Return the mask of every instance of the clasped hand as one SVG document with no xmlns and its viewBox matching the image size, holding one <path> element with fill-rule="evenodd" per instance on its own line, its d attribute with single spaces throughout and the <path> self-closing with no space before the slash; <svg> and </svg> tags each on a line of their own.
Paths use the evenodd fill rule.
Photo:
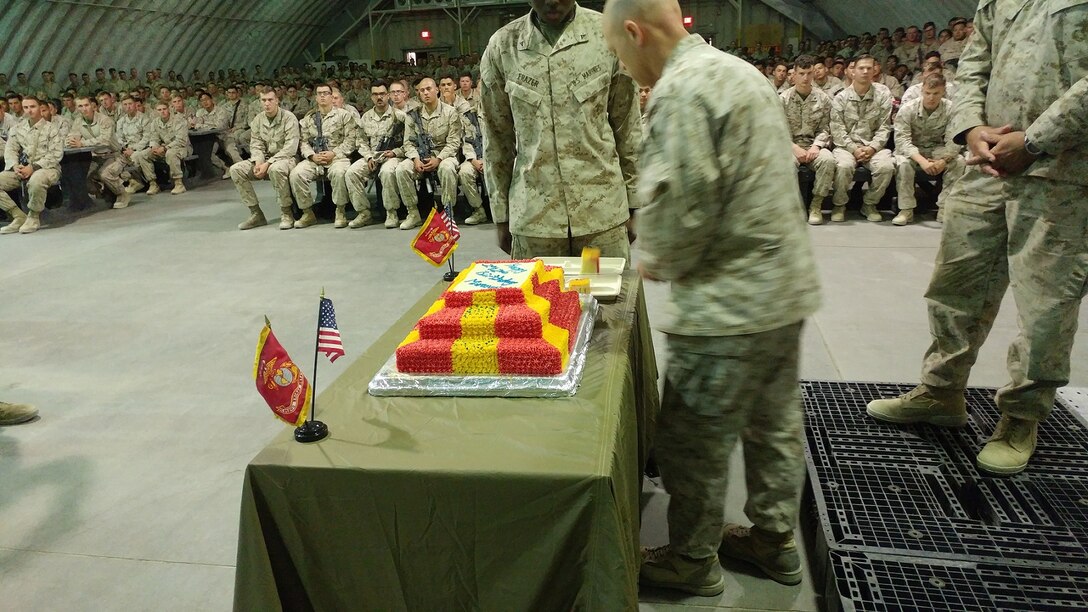
<svg viewBox="0 0 1088 612">
<path fill-rule="evenodd" d="M 1011 124 L 999 127 L 987 126 L 978 126 L 970 130 L 967 135 L 967 142 L 970 154 L 967 165 L 976 165 L 985 173 L 995 177 L 1005 177 L 1022 173 L 1037 159 L 1025 149 L 1025 131 L 1013 131 Z"/>
</svg>

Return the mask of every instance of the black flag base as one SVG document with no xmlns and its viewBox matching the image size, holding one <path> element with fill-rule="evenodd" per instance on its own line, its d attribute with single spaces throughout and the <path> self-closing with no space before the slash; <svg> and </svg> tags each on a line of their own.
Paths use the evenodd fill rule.
<svg viewBox="0 0 1088 612">
<path fill-rule="evenodd" d="M 322 421 L 308 421 L 295 429 L 294 433 L 295 441 L 303 443 L 310 443 L 319 441 L 328 436 L 329 432 L 328 428 Z"/>
<path fill-rule="evenodd" d="M 455 263 L 454 256 L 451 252 L 449 259 L 448 258 L 449 271 L 443 275 L 443 280 L 446 282 L 452 282 L 457 278 L 458 272 L 455 268 Z"/>
</svg>

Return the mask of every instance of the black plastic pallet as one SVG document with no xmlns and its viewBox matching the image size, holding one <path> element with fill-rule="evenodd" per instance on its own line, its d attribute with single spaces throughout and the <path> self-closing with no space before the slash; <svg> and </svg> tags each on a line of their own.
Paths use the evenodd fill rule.
<svg viewBox="0 0 1088 612">
<path fill-rule="evenodd" d="M 993 610 L 1083 610 L 1088 608 L 1088 569 L 1036 568 L 922 559 L 914 557 L 835 551 L 830 553 L 830 564 L 833 568 L 833 575 L 829 575 L 827 602 L 829 608 L 860 612 L 882 610 L 988 611 Z"/>
<path fill-rule="evenodd" d="M 1049 418 L 1040 427 L 1038 450 L 1026 472 L 1013 477 L 997 478 L 979 472 L 974 459 L 999 418 L 991 389 L 970 389 L 967 394 L 970 423 L 964 428 L 946 429 L 928 426 L 894 426 L 877 422 L 864 413 L 868 401 L 907 392 L 912 387 L 892 384 L 808 381 L 802 384 L 806 419 L 806 450 L 812 495 L 820 523 L 818 548 L 825 552 L 897 555 L 956 563 L 977 563 L 1043 569 L 1088 571 L 1088 427 L 1059 400 Z"/>
</svg>

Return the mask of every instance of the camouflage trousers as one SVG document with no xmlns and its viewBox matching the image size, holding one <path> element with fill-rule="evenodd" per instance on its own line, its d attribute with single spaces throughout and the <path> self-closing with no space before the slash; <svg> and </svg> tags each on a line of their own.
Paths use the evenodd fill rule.
<svg viewBox="0 0 1088 612">
<path fill-rule="evenodd" d="M 346 159 L 336 159 L 327 166 L 321 166 L 307 159 L 303 159 L 290 172 L 290 183 L 292 192 L 299 208 L 305 210 L 313 207 L 315 199 L 311 184 L 324 178 L 328 179 L 331 186 L 334 205 L 338 206 L 345 206 L 350 200 L 346 182 L 346 175 L 351 163 Z"/>
<path fill-rule="evenodd" d="M 580 257 L 584 247 L 591 246 L 600 248 L 602 257 L 621 257 L 627 259 L 627 267 L 631 267 L 630 244 L 625 223 L 614 228 L 583 236 L 569 236 L 565 238 L 542 238 L 513 234 L 511 256 L 515 259 L 527 259 L 535 257 Z"/>
<path fill-rule="evenodd" d="M 94 155 L 88 176 L 88 180 L 95 180 L 100 182 L 107 188 L 116 195 L 124 193 L 125 187 L 121 180 L 121 174 L 125 169 L 128 162 L 123 155 L 117 154 L 101 157 Z M 154 177 L 153 168 L 149 176 Z M 152 165 L 149 160 L 146 165 Z"/>
<path fill-rule="evenodd" d="M 669 355 L 655 450 L 662 478 L 670 497 L 668 512 L 670 544 L 674 551 L 698 559 L 715 555 L 721 540 L 730 457 L 738 439 L 742 442 L 748 497 L 744 512 L 757 527 L 776 533 L 792 532 L 797 524 L 801 490 L 805 476 L 802 436 L 802 415 L 798 377 L 800 336 L 803 323 L 799 322 L 774 330 L 749 335 L 716 337 L 668 336 Z"/>
<path fill-rule="evenodd" d="M 836 171 L 836 164 L 834 156 L 830 150 L 826 149 L 821 149 L 817 158 L 805 165 L 815 173 L 815 179 L 812 190 L 813 197 L 825 197 L 830 194 L 832 189 Z M 795 157 L 791 155 L 795 165 L 800 165 Z"/>
<path fill-rule="evenodd" d="M 396 180 L 400 197 L 405 207 L 410 211 L 415 211 L 418 207 L 418 197 L 417 182 L 421 177 L 420 173 L 415 172 L 414 159 L 405 159 L 398 164 L 395 171 Z M 457 172 L 458 168 L 457 160 L 453 158 L 448 158 L 441 161 L 436 171 L 438 186 L 442 203 L 449 203 L 451 206 L 456 203 L 458 182 Z M 438 200 L 439 194 L 435 193 L 434 197 Z"/>
<path fill-rule="evenodd" d="M 30 211 L 39 212 L 44 210 L 48 189 L 59 182 L 60 174 L 59 170 L 43 168 L 35 171 L 27 181 L 27 193 L 29 201 L 24 203 Z M 7 193 L 21 188 L 21 180 L 12 170 L 0 172 L 0 210 L 7 212 L 13 211 L 18 207 Z"/>
<path fill-rule="evenodd" d="M 973 168 L 954 186 L 944 205 L 944 224 L 933 276 L 926 294 L 932 343 L 924 358 L 921 382 L 933 388 L 955 390 L 966 388 L 972 365 L 993 324 L 1010 280 L 1018 314 L 1018 334 L 1008 349 L 1006 362 L 1011 381 L 997 392 L 996 403 L 1004 414 L 1025 419 L 1045 420 L 1053 404 L 1056 389 L 1069 383 L 1071 353 L 1081 304 L 1088 286 L 1088 187 L 1023 176 L 995 179 Z"/>
<path fill-rule="evenodd" d="M 918 174 L 923 173 L 919 164 L 911 159 L 904 156 L 896 156 L 897 166 L 896 174 L 897 180 L 898 208 L 902 210 L 911 210 L 917 207 L 917 203 L 915 195 L 916 185 L 915 181 Z M 941 207 L 957 181 L 963 177 L 966 166 L 964 156 L 957 155 L 947 162 L 943 178 L 942 190 L 937 199 L 937 206 Z M 944 151 L 922 150 L 920 154 L 929 159 L 942 158 L 946 155 Z"/>
<path fill-rule="evenodd" d="M 876 205 L 883 196 L 887 188 L 895 177 L 895 166 L 893 153 L 885 148 L 876 152 L 869 161 L 861 165 L 868 168 L 872 175 L 871 183 L 863 198 L 864 205 Z M 835 174 L 833 204 L 837 207 L 845 206 L 848 202 L 851 189 L 854 184 L 855 171 L 858 165 L 853 155 L 844 148 L 834 149 L 833 155 L 837 166 Z"/>
<path fill-rule="evenodd" d="M 278 204 L 281 210 L 292 208 L 292 196 L 290 182 L 290 174 L 297 162 L 294 158 L 278 160 L 270 164 L 265 178 L 270 181 L 277 195 Z M 257 180 L 254 171 L 255 163 L 251 160 L 245 160 L 234 164 L 230 169 L 230 176 L 240 195 L 242 202 L 247 208 L 260 206 L 252 183 Z"/>
<path fill-rule="evenodd" d="M 366 191 L 367 181 L 373 176 L 367 159 L 360 159 L 351 165 L 345 177 L 350 199 L 354 209 L 358 212 L 369 211 L 370 205 Z M 388 211 L 396 211 L 400 204 L 395 174 L 396 169 L 402 159 L 394 157 L 382 160 L 378 164 L 376 172 L 382 188 L 383 208 Z"/>
<path fill-rule="evenodd" d="M 480 175 L 476 170 L 471 161 L 466 160 L 460 164 L 458 171 L 459 184 L 464 195 L 471 208 L 475 210 L 482 208 L 483 204 L 482 197 L 478 182 Z"/>
<path fill-rule="evenodd" d="M 134 153 L 131 158 L 131 163 L 139 167 L 144 178 L 149 184 L 155 181 L 154 161 L 165 161 L 168 166 L 171 179 L 180 180 L 183 176 L 183 159 L 190 154 L 190 149 L 172 148 L 167 148 L 165 154 L 161 156 L 153 154 L 150 147 Z M 120 161 L 121 166 L 117 176 L 125 166 L 125 161 Z"/>
</svg>

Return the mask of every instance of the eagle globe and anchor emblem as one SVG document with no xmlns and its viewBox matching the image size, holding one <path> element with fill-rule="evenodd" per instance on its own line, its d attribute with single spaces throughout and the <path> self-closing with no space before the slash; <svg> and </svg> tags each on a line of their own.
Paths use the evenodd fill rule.
<svg viewBox="0 0 1088 612">
<path fill-rule="evenodd" d="M 281 362 L 274 358 L 267 361 L 264 365 L 264 379 L 268 389 L 272 390 L 278 387 L 283 388 L 294 387 L 289 404 L 274 407 L 274 410 L 283 414 L 290 414 L 298 404 L 299 396 L 304 389 L 297 384 L 300 377 L 300 372 L 297 366 L 289 359 Z M 298 442 L 315 442 L 325 438 L 328 434 L 327 426 L 322 422 L 310 419 L 295 429 L 294 436 Z"/>
</svg>

